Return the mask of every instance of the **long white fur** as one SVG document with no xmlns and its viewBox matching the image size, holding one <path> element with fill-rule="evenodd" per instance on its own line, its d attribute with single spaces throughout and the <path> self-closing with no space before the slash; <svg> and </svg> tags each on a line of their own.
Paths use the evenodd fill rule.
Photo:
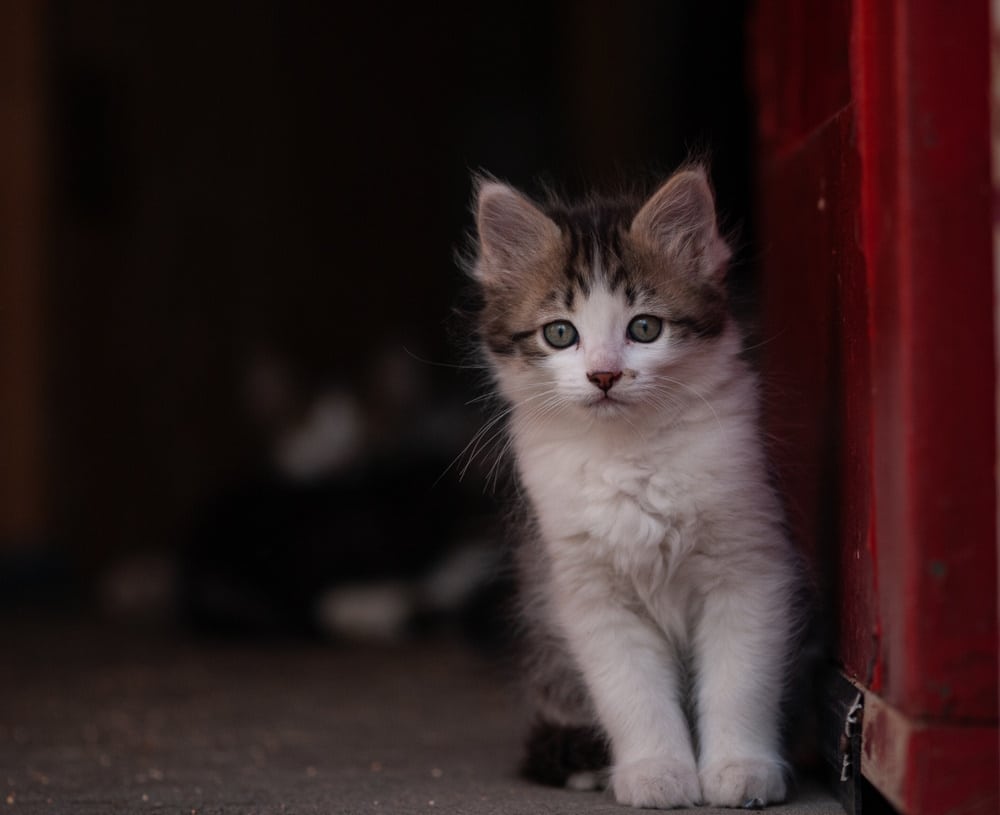
<svg viewBox="0 0 1000 815">
<path fill-rule="evenodd" d="M 534 598 L 534 607 L 565 639 L 585 681 L 601 724 L 610 736 L 614 764 L 610 781 L 618 802 L 642 807 L 676 807 L 700 803 L 738 807 L 755 797 L 765 804 L 782 800 L 787 790 L 779 740 L 780 703 L 795 621 L 790 610 L 798 572 L 783 530 L 781 505 L 769 484 L 757 422 L 756 377 L 739 357 L 740 337 L 731 325 L 718 339 L 682 341 L 666 323 L 661 337 L 649 345 L 626 341 L 626 324 L 640 309 L 628 307 L 619 295 L 597 288 L 571 311 L 550 316 L 572 320 L 581 335 L 578 347 L 553 352 L 540 364 L 494 359 L 495 372 L 502 393 L 513 406 L 510 427 L 519 475 L 534 508 L 549 573 L 543 598 Z M 586 376 L 594 370 L 624 371 L 607 402 Z M 691 731 L 683 701 L 685 657 L 690 660 L 695 720 Z"/>
</svg>

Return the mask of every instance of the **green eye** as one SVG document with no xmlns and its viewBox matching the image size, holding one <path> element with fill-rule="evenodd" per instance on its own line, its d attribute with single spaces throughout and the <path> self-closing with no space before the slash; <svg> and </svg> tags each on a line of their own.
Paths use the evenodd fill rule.
<svg viewBox="0 0 1000 815">
<path fill-rule="evenodd" d="M 548 344 L 557 349 L 564 349 L 574 344 L 577 340 L 578 334 L 572 323 L 564 320 L 558 320 L 547 324 L 543 328 L 543 335 Z"/>
<path fill-rule="evenodd" d="M 640 315 L 633 319 L 629 324 L 627 330 L 628 336 L 633 340 L 638 342 L 647 343 L 654 341 L 658 338 L 662 330 L 662 320 L 657 317 L 649 315 Z"/>
</svg>

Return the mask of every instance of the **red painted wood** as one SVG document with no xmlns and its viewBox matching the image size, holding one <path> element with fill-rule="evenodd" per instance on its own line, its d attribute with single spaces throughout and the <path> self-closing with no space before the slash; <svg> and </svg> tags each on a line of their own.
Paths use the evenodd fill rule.
<svg viewBox="0 0 1000 815">
<path fill-rule="evenodd" d="M 871 297 L 875 488 L 878 504 L 879 607 L 884 631 L 885 700 L 912 716 L 995 721 L 997 714 L 997 641 L 994 449 L 995 430 L 988 84 L 989 30 L 986 2 L 955 4 L 939 1 L 920 3 L 859 2 L 855 20 L 855 63 L 859 116 L 859 143 L 865 166 L 862 218 Z"/>
<path fill-rule="evenodd" d="M 876 695 L 868 692 L 865 696 L 862 742 L 862 771 L 883 794 L 901 811 L 910 815 L 935 815 L 939 813 L 960 813 L 964 815 L 996 815 L 1000 810 L 1000 795 L 996 785 L 997 769 L 996 728 L 988 726 L 975 727 L 925 723 L 911 719 L 892 708 Z"/>
<path fill-rule="evenodd" d="M 866 732 L 866 775 L 908 814 L 997 811 L 997 585 L 995 467 L 995 381 L 988 88 L 989 32 L 987 2 L 864 0 L 828 6 L 815 19 L 789 0 L 760 0 L 752 24 L 752 55 L 759 113 L 758 191 L 761 252 L 763 364 L 773 392 L 766 405 L 767 425 L 780 439 L 778 461 L 789 496 L 792 524 L 835 597 L 837 656 L 846 672 L 874 692 L 875 708 L 889 712 Z M 816 91 L 807 113 L 801 94 Z M 836 75 L 812 84 L 822 68 Z M 849 92 L 840 94 L 845 66 Z"/>
</svg>

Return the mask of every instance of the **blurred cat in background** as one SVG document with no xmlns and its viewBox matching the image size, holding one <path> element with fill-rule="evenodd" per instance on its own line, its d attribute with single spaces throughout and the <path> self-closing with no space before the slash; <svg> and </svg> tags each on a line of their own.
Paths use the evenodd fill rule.
<svg viewBox="0 0 1000 815">
<path fill-rule="evenodd" d="M 152 606 L 203 631 L 234 634 L 306 634 L 351 641 L 393 641 L 428 629 L 459 628 L 476 640 L 491 643 L 504 635 L 504 598 L 510 594 L 510 580 L 496 536 L 493 505 L 474 471 L 467 480 L 443 476 L 468 434 L 468 418 L 459 395 L 432 386 L 425 365 L 399 348 L 378 355 L 368 382 L 352 387 L 305 387 L 285 359 L 271 353 L 253 356 L 246 378 L 243 402 L 266 454 L 259 470 L 220 494 L 207 498 L 192 524 L 190 541 L 177 556 L 140 555 L 114 565 L 103 583 L 105 605 L 134 617 Z"/>
</svg>

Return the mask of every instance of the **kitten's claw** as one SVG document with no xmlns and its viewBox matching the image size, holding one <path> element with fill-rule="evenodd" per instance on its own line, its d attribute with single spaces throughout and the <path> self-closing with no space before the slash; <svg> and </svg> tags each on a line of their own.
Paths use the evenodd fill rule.
<svg viewBox="0 0 1000 815">
<path fill-rule="evenodd" d="M 741 759 L 715 762 L 702 769 L 700 773 L 701 786 L 706 805 L 751 809 L 760 809 L 767 805 L 784 801 L 787 790 L 784 765 L 780 760 Z"/>
<path fill-rule="evenodd" d="M 702 795 L 697 772 L 694 766 L 670 758 L 650 758 L 615 766 L 612 778 L 612 787 L 618 803 L 640 808 L 667 808 L 695 806 L 701 802 Z"/>
</svg>

